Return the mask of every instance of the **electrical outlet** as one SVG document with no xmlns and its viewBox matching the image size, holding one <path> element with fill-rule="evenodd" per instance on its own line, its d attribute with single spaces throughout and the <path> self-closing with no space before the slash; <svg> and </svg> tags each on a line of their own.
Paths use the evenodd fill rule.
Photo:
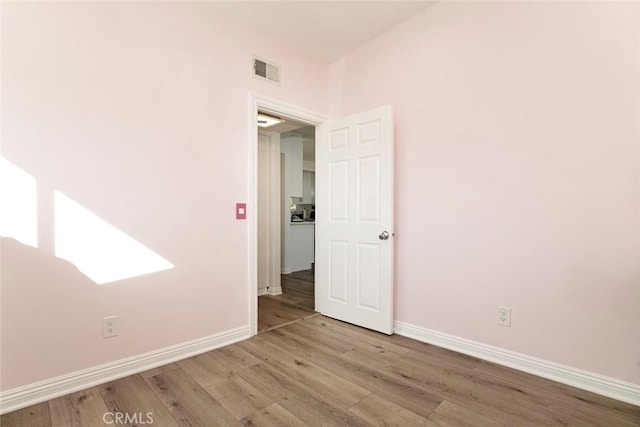
<svg viewBox="0 0 640 427">
<path fill-rule="evenodd" d="M 498 306 L 498 317 L 497 324 L 503 326 L 510 327 L 511 325 L 511 308 L 507 307 Z"/>
<path fill-rule="evenodd" d="M 113 337 L 118 335 L 117 315 L 103 318 L 103 338 Z"/>
</svg>

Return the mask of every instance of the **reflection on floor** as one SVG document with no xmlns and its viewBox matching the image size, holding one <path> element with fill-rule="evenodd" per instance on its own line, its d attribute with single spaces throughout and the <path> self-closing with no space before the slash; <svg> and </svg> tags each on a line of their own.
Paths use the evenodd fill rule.
<svg viewBox="0 0 640 427">
<path fill-rule="evenodd" d="M 294 323 L 306 318 L 317 315 L 314 309 L 314 278 L 312 270 L 305 270 L 286 275 L 282 275 L 282 284 L 283 294 L 276 296 L 265 295 L 258 298 L 258 332 L 263 332 Z"/>
</svg>

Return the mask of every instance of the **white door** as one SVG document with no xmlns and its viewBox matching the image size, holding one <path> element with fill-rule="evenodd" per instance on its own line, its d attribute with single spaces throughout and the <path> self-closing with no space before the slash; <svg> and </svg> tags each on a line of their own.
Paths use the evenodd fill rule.
<svg viewBox="0 0 640 427">
<path fill-rule="evenodd" d="M 331 120 L 318 128 L 318 141 L 316 145 L 316 241 L 316 288 L 315 292 L 316 310 L 327 316 L 388 334 L 393 332 L 393 212 L 394 197 L 393 192 L 394 140 L 393 117 L 391 105 L 336 120 Z"/>
</svg>

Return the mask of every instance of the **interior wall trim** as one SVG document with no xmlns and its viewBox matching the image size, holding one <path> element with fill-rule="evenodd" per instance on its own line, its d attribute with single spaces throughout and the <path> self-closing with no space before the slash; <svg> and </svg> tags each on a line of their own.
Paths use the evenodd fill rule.
<svg viewBox="0 0 640 427">
<path fill-rule="evenodd" d="M 475 357 L 578 388 L 592 392 L 618 400 L 640 406 L 640 385 L 635 384 L 572 367 L 485 344 L 399 321 L 394 321 L 394 332 L 399 335 Z"/>
<path fill-rule="evenodd" d="M 241 341 L 247 339 L 251 336 L 251 328 L 247 325 L 201 338 L 108 363 L 8 390 L 0 393 L 0 415 L 81 390 L 164 365 Z"/>
<path fill-rule="evenodd" d="M 269 287 L 268 290 L 268 295 L 274 296 L 281 295 L 283 292 L 281 287 Z"/>
</svg>

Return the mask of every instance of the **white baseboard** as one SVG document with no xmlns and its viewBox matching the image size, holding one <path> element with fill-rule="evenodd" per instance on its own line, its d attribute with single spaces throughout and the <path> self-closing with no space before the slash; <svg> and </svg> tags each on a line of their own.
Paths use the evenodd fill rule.
<svg viewBox="0 0 640 427">
<path fill-rule="evenodd" d="M 259 296 L 267 295 L 269 292 L 268 293 L 268 288 L 264 287 L 266 288 L 259 288 L 257 294 Z"/>
<path fill-rule="evenodd" d="M 292 273 L 292 269 L 289 267 L 282 267 L 281 270 L 281 274 L 286 275 L 286 274 L 290 274 Z"/>
<path fill-rule="evenodd" d="M 537 358 L 508 350 L 469 340 L 440 332 L 398 321 L 394 321 L 394 330 L 396 334 L 472 356 L 565 384 L 622 401 L 640 406 L 640 385 L 635 384 Z"/>
<path fill-rule="evenodd" d="M 282 294 L 282 288 L 280 287 L 269 287 L 268 292 L 268 294 L 273 296 Z"/>
<path fill-rule="evenodd" d="M 104 383 L 170 363 L 241 341 L 250 338 L 251 331 L 249 326 L 243 326 L 206 337 L 164 348 L 67 374 L 6 391 L 0 393 L 0 414 L 6 413 Z"/>
</svg>

